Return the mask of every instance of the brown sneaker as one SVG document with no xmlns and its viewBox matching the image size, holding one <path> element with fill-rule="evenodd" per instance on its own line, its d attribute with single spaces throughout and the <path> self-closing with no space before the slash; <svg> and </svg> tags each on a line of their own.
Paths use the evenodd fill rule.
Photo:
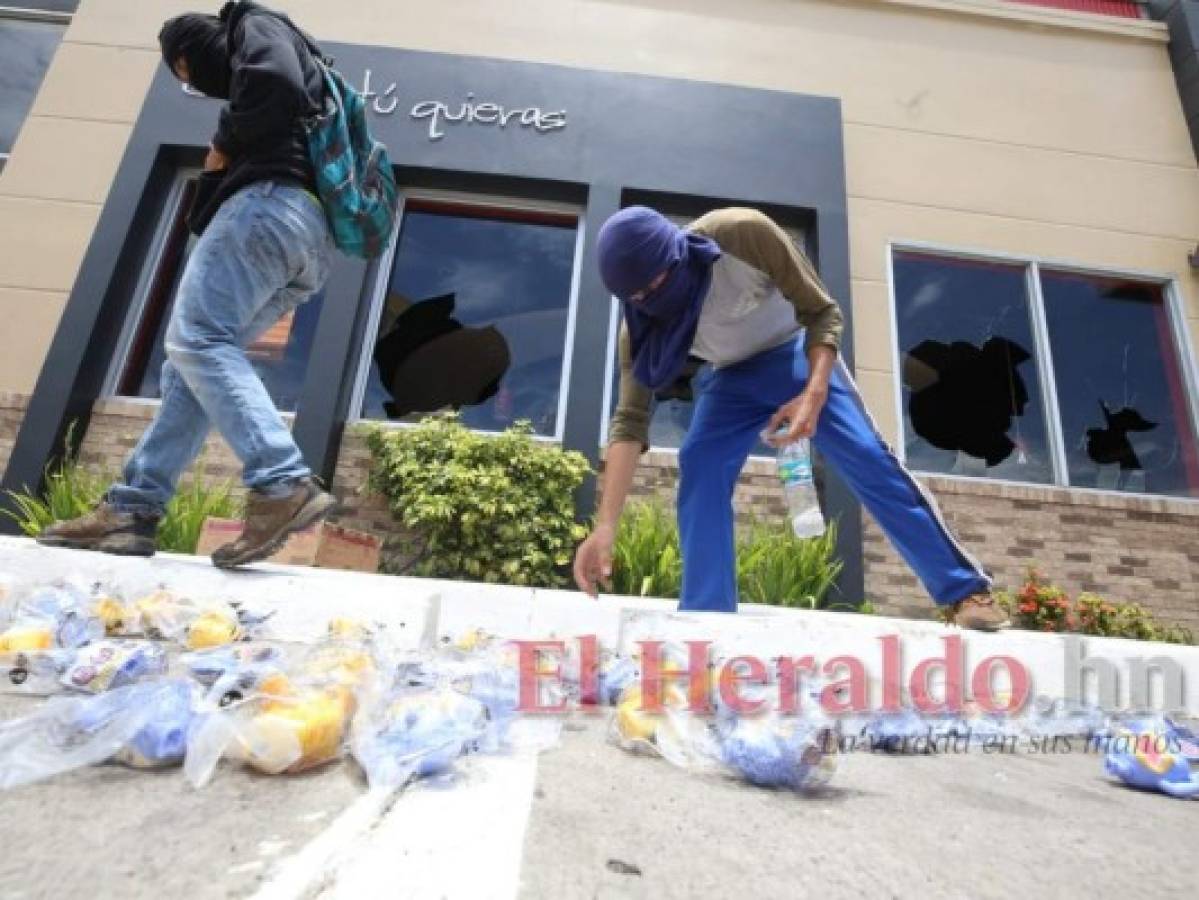
<svg viewBox="0 0 1199 900">
<path fill-rule="evenodd" d="M 103 500 L 93 511 L 79 518 L 54 523 L 43 530 L 35 539 L 39 544 L 50 547 L 99 551 L 112 554 L 149 557 L 155 554 L 158 517 L 119 511 Z"/>
<path fill-rule="evenodd" d="M 946 620 L 949 624 L 955 624 L 962 628 L 988 632 L 998 631 L 1010 627 L 1011 623 L 1007 614 L 990 593 L 978 593 L 965 598 L 949 608 Z"/>
<path fill-rule="evenodd" d="M 251 491 L 248 496 L 243 533 L 238 539 L 217 549 L 212 555 L 213 564 L 221 568 L 233 568 L 264 559 L 278 550 L 292 533 L 306 529 L 328 515 L 336 505 L 336 499 L 321 489 L 313 479 L 306 478 L 297 482 L 291 494 L 280 497 L 272 497 L 257 491 Z"/>
</svg>

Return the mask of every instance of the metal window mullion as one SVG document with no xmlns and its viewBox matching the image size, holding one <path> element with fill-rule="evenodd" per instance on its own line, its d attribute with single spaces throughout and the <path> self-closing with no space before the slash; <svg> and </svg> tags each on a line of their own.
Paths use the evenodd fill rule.
<svg viewBox="0 0 1199 900">
<path fill-rule="evenodd" d="M 1187 407 L 1190 417 L 1190 431 L 1193 439 L 1199 444 L 1199 367 L 1189 331 L 1184 302 L 1176 280 L 1172 279 L 1161 287 L 1183 384 L 1187 399 Z"/>
<path fill-rule="evenodd" d="M 562 363 L 559 378 L 559 398 L 553 440 L 562 442 L 565 432 L 565 425 L 568 408 L 570 378 L 574 359 L 574 348 L 585 237 L 584 230 L 576 220 L 574 254 L 567 309 L 567 319 L 564 339 Z"/>
<path fill-rule="evenodd" d="M 161 267 L 170 232 L 179 213 L 179 207 L 188 179 L 198 174 L 198 170 L 181 169 L 177 174 L 167 193 L 156 229 L 149 245 L 145 263 L 139 274 L 130 311 L 124 323 L 110 367 L 101 390 L 101 397 L 127 397 L 116 394 L 129 360 L 135 336 L 142 322 L 152 285 Z M 182 262 L 186 266 L 186 258 Z"/>
<path fill-rule="evenodd" d="M 67 26 L 71 23 L 73 13 L 58 11 L 32 9 L 15 6 L 0 6 L 0 20 L 14 20 L 50 24 L 57 24 Z"/>
<path fill-rule="evenodd" d="M 1041 282 L 1039 263 L 1033 261 L 1028 264 L 1026 271 L 1026 281 L 1032 315 L 1032 322 L 1038 371 L 1041 381 L 1055 485 L 1069 487 L 1068 464 L 1056 382 L 1055 367 L 1048 332 L 1047 318 Z"/>
<path fill-rule="evenodd" d="M 895 255 L 895 245 L 889 242 L 886 248 L 885 262 L 887 278 L 889 329 L 892 358 L 892 376 L 894 411 L 897 431 L 893 451 L 899 461 L 906 464 L 907 425 L 903 403 L 903 380 L 902 359 L 899 343 L 898 307 L 894 273 Z"/>
<path fill-rule="evenodd" d="M 358 368 L 346 418 L 351 423 L 364 420 L 364 407 L 370 379 L 370 372 L 373 355 L 370 349 L 378 339 L 378 330 L 393 272 L 394 263 L 404 219 L 406 202 L 410 194 L 401 190 L 397 205 L 395 226 L 387 249 L 381 257 L 377 270 L 370 308 L 364 334 L 367 344 L 357 349 L 359 353 Z"/>
<path fill-rule="evenodd" d="M 619 300 L 612 296 L 608 334 L 607 355 L 604 377 L 604 391 L 601 424 L 601 447 L 607 446 L 607 436 L 610 429 L 612 413 L 613 387 L 612 383 L 616 365 L 616 358 L 618 354 L 618 338 L 620 322 Z"/>
</svg>

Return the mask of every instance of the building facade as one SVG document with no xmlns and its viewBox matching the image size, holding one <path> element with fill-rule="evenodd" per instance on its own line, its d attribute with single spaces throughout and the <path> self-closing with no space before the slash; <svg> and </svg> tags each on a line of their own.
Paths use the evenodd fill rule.
<svg viewBox="0 0 1199 900">
<path fill-rule="evenodd" d="M 388 256 L 370 266 L 342 259 L 326 289 L 251 347 L 258 368 L 306 453 L 344 499 L 348 523 L 386 529 L 383 504 L 359 493 L 367 463 L 360 425 L 403 419 L 406 400 L 380 377 L 379 347 L 437 302 L 445 317 L 503 343 L 504 371 L 462 414 L 470 426 L 490 431 L 527 418 L 540 436 L 600 459 L 612 394 L 616 314 L 592 262 L 597 224 L 623 204 L 649 201 L 681 221 L 719 204 L 753 205 L 773 214 L 813 258 L 850 321 L 845 350 L 880 431 L 937 496 L 950 522 L 1005 585 L 1034 564 L 1064 586 L 1146 603 L 1164 619 L 1199 626 L 1199 389 L 1197 385 L 1199 193 L 1191 64 L 1199 65 L 1199 4 L 985 0 L 561 0 L 323 3 L 277 2 L 322 42 L 370 101 L 374 128 L 390 148 L 404 192 L 400 226 Z M 85 0 L 42 4 L 42 13 L 0 11 L 0 45 L 23 55 L 22 78 L 0 89 L 0 315 L 0 445 L 9 489 L 34 481 L 72 422 L 82 422 L 82 458 L 114 471 L 152 416 L 164 325 L 190 241 L 182 219 L 218 104 L 186 94 L 160 63 L 155 37 L 162 20 L 196 3 Z M 872 523 L 830 475 L 827 501 L 842 523 L 843 589 L 892 612 L 927 616 L 932 606 Z M 638 490 L 669 495 L 690 404 L 660 401 Z M 777 514 L 781 506 L 768 457 L 749 462 L 736 501 L 744 518 Z M 204 462 L 212 474 L 236 476 L 236 463 L 215 438 Z"/>
</svg>

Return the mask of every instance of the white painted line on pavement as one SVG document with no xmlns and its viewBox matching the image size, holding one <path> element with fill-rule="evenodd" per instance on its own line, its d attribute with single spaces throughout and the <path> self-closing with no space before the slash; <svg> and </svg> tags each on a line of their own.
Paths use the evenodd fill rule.
<svg viewBox="0 0 1199 900">
<path fill-rule="evenodd" d="M 321 900 L 359 900 L 364 897 L 393 896 L 414 900 L 437 898 L 480 900 L 512 900 L 518 892 L 524 842 L 536 781 L 537 753 L 468 757 L 460 764 L 462 775 L 453 784 L 420 783 L 403 793 L 363 841 L 338 858 L 335 869 L 325 880 Z"/>
<path fill-rule="evenodd" d="M 394 792 L 368 792 L 353 803 L 326 829 L 315 837 L 296 854 L 282 861 L 272 872 L 270 878 L 253 896 L 253 900 L 295 900 L 313 895 L 326 880 L 336 859 L 371 829 L 394 799 Z"/>
</svg>

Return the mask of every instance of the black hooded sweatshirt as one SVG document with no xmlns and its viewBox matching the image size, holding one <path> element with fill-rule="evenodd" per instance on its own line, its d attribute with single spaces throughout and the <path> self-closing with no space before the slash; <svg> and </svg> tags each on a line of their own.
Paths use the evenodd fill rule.
<svg viewBox="0 0 1199 900">
<path fill-rule="evenodd" d="M 205 222 L 222 202 L 237 191 L 254 182 L 268 179 L 316 190 L 302 119 L 320 110 L 324 94 L 324 79 L 303 37 L 285 17 L 251 2 L 228 3 L 220 17 L 227 22 L 230 74 L 228 101 L 220 112 L 218 127 L 211 143 L 230 158 L 226 174 L 198 217 Z"/>
</svg>

